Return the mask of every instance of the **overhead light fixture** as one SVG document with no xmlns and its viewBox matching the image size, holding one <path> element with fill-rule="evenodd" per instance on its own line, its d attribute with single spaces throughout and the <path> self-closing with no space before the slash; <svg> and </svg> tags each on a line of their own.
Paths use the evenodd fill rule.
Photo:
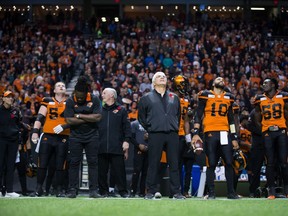
<svg viewBox="0 0 288 216">
<path fill-rule="evenodd" d="M 160 6 L 160 8 L 162 11 L 164 7 L 162 6 Z"/>
<path fill-rule="evenodd" d="M 262 7 L 251 7 L 251 10 L 258 11 L 264 11 L 266 9 Z"/>
</svg>

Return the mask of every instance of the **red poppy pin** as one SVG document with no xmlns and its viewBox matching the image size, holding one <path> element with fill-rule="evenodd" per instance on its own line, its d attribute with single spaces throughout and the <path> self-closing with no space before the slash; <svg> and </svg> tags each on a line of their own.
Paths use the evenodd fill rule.
<svg viewBox="0 0 288 216">
<path fill-rule="evenodd" d="M 118 113 L 121 109 L 121 106 L 119 106 L 114 110 L 113 111 L 114 114 Z"/>
</svg>

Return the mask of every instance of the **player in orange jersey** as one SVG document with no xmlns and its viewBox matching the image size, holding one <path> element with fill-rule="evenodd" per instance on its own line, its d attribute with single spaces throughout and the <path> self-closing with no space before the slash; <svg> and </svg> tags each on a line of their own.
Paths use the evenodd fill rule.
<svg viewBox="0 0 288 216">
<path fill-rule="evenodd" d="M 275 166 L 276 166 L 275 162 L 278 161 L 280 164 L 284 187 L 284 193 L 288 198 L 288 170 L 287 155 L 288 147 L 287 136 L 288 114 L 288 93 L 282 91 L 278 91 L 278 81 L 274 78 L 268 78 L 264 80 L 263 85 L 264 94 L 257 95 L 255 102 L 255 120 L 258 125 L 262 128 L 262 134 L 264 138 L 264 143 L 265 153 L 267 161 L 266 173 L 268 189 L 268 199 L 275 199 Z"/>
<path fill-rule="evenodd" d="M 244 126 L 248 124 L 249 114 L 249 112 L 244 110 L 241 114 L 240 116 L 239 139 L 239 143 L 240 149 L 244 155 L 246 160 L 246 167 L 240 167 L 237 169 L 234 167 L 235 174 L 234 183 L 235 192 L 236 190 L 239 178 L 243 170 L 243 168 L 247 170 L 248 176 L 248 181 L 250 182 L 251 175 L 250 162 L 250 151 L 252 146 L 251 133 L 249 130 L 244 127 Z"/>
<path fill-rule="evenodd" d="M 225 84 L 224 83 L 224 78 L 218 77 L 213 81 L 212 90 L 205 90 L 198 93 L 198 103 L 194 118 L 194 134 L 192 140 L 192 145 L 199 141 L 203 142 L 199 136 L 200 125 L 202 126 L 205 140 L 204 147 L 208 162 L 207 173 L 208 199 L 215 199 L 214 181 L 215 177 L 215 169 L 220 155 L 225 163 L 225 175 L 227 182 L 227 199 L 239 199 L 238 195 L 234 192 L 233 177 L 233 169 L 232 165 L 233 159 L 233 148 L 238 150 L 239 146 L 237 140 L 236 129 L 234 121 L 232 106 L 234 102 L 234 97 L 229 93 L 224 91 Z"/>
<path fill-rule="evenodd" d="M 63 191 L 63 185 L 65 173 L 64 171 L 66 167 L 66 161 L 68 150 L 68 138 L 70 131 L 69 127 L 63 115 L 65 110 L 66 102 L 66 89 L 65 84 L 61 82 L 57 82 L 54 87 L 55 97 L 46 97 L 42 99 L 41 106 L 39 110 L 38 115 L 33 127 L 31 140 L 35 144 L 37 144 L 36 150 L 38 150 L 38 156 L 37 183 L 36 190 L 34 196 L 43 196 L 43 191 L 42 186 L 46 177 L 47 169 L 50 160 L 55 153 L 56 163 L 56 178 L 57 190 L 56 197 L 64 197 L 65 195 Z M 39 141 L 39 130 L 43 125 L 43 132 Z"/>
<path fill-rule="evenodd" d="M 182 189 L 183 195 L 187 198 L 191 198 L 191 196 L 188 192 L 190 188 L 191 182 L 191 177 L 192 167 L 195 160 L 195 156 L 192 149 L 190 144 L 191 142 L 190 126 L 190 122 L 192 114 L 191 104 L 190 99 L 186 97 L 189 85 L 189 81 L 184 75 L 178 75 L 172 78 L 173 83 L 172 86 L 173 90 L 178 96 L 180 100 L 181 112 L 180 122 L 179 127 L 178 136 L 179 134 L 179 165 L 180 177 L 182 174 L 182 166 L 184 166 L 185 172 L 184 179 L 184 183 Z"/>
</svg>

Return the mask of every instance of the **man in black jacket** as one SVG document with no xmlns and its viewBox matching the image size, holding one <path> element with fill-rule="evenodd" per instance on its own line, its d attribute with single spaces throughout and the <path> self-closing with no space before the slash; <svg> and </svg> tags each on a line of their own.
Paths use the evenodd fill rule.
<svg viewBox="0 0 288 216">
<path fill-rule="evenodd" d="M 146 181 L 148 193 L 146 194 L 145 199 L 149 199 L 160 198 L 161 196 L 157 191 L 157 184 L 159 181 L 159 168 L 162 151 L 165 147 L 167 155 L 167 161 L 169 165 L 170 185 L 170 192 L 173 196 L 174 199 L 186 199 L 180 192 L 180 182 L 178 160 L 179 162 L 179 139 L 178 134 L 181 108 L 179 99 L 177 95 L 167 90 L 167 76 L 162 72 L 156 72 L 152 79 L 154 90 L 140 98 L 138 116 L 139 122 L 149 134 L 148 147 L 149 145 L 148 164 L 148 168 L 147 181 Z"/>
<path fill-rule="evenodd" d="M 131 127 L 130 122 L 128 118 L 127 110 L 116 102 L 117 98 L 117 94 L 115 89 L 111 88 L 105 88 L 102 93 L 102 97 L 104 105 L 101 113 L 103 117 L 99 123 L 99 138 L 100 142 L 98 159 L 99 169 L 99 188 L 100 194 L 104 196 L 108 196 L 108 186 L 107 175 L 109 170 L 109 166 L 111 166 L 111 170 L 114 172 L 115 180 L 120 195 L 124 198 L 128 197 L 126 177 L 125 165 L 124 161 L 128 159 L 128 155 L 129 143 L 131 136 Z"/>
<path fill-rule="evenodd" d="M 2 190 L 2 182 L 6 187 L 7 193 L 2 195 L 6 197 L 18 197 L 21 196 L 17 193 L 13 192 L 13 183 L 15 163 L 18 147 L 18 143 L 21 120 L 21 115 L 20 111 L 13 106 L 14 98 L 14 94 L 10 91 L 5 91 L 3 95 L 3 104 L 0 105 L 0 186 Z"/>
</svg>

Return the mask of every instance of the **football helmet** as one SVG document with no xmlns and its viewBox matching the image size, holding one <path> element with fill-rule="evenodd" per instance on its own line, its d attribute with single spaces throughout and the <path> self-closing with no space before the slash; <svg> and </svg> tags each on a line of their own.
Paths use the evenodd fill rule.
<svg viewBox="0 0 288 216">
<path fill-rule="evenodd" d="M 233 152 L 233 164 L 232 164 L 234 168 L 235 169 L 239 171 L 240 171 L 246 168 L 247 164 L 247 160 L 246 156 L 242 151 L 238 149 Z"/>
<path fill-rule="evenodd" d="M 189 81 L 188 80 L 185 76 L 181 75 L 177 75 L 172 78 L 172 83 L 173 81 L 172 87 L 174 91 L 178 91 L 179 93 L 183 95 L 187 93 L 189 85 Z"/>
<path fill-rule="evenodd" d="M 27 166 L 26 171 L 26 175 L 27 177 L 31 177 L 31 178 L 36 176 L 37 174 L 37 165 L 34 163 L 28 163 Z"/>
</svg>

